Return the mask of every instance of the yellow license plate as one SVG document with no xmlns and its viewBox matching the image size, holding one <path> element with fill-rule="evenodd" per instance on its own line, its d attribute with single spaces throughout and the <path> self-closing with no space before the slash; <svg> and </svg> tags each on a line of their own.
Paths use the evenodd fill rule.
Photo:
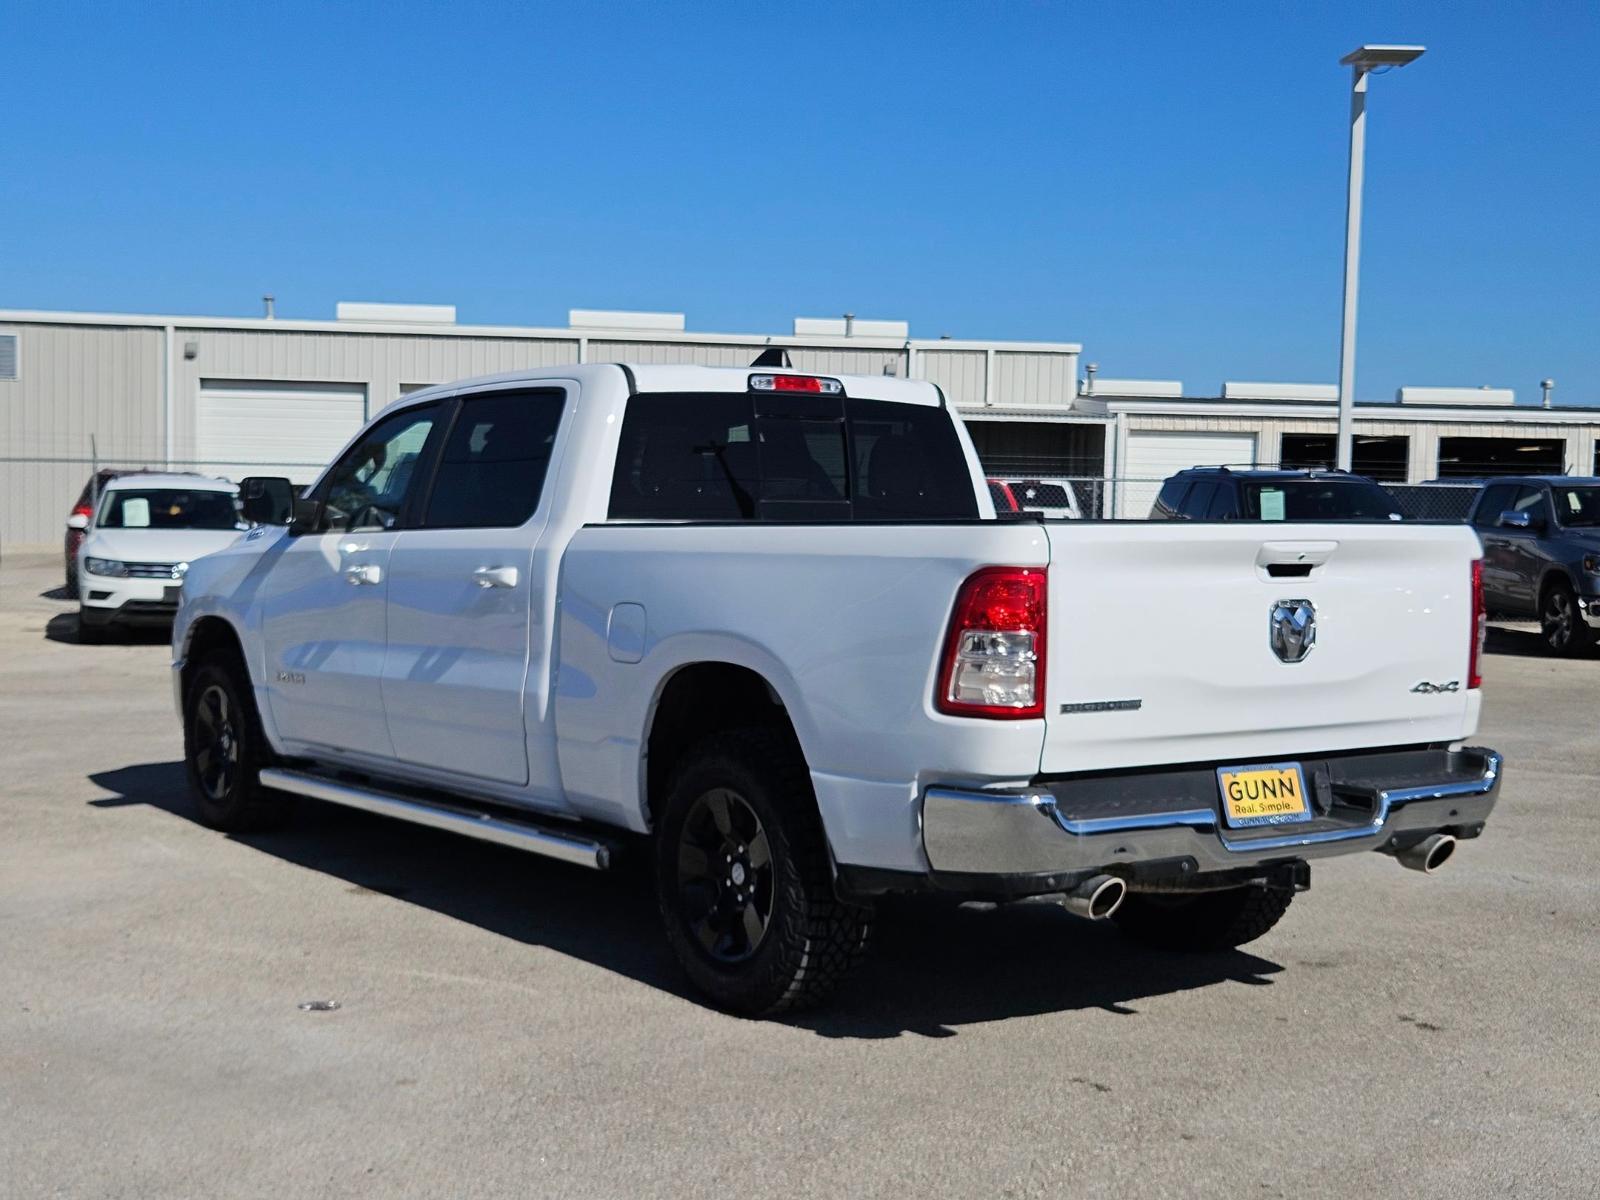
<svg viewBox="0 0 1600 1200">
<path fill-rule="evenodd" d="M 1312 813 L 1307 797 L 1303 773 L 1299 763 L 1276 763 L 1216 769 L 1225 823 L 1234 828 L 1311 821 Z"/>
</svg>

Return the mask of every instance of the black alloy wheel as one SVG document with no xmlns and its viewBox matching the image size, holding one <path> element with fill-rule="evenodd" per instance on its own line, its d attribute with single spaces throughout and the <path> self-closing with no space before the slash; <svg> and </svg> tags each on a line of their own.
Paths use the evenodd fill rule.
<svg viewBox="0 0 1600 1200">
<path fill-rule="evenodd" d="M 693 935 L 708 955 L 718 962 L 732 964 L 748 960 L 761 947 L 772 919 L 774 890 L 770 843 L 759 817 L 739 793 L 724 787 L 705 791 L 690 807 L 679 838 L 676 874 L 683 912 Z"/>
<path fill-rule="evenodd" d="M 197 782 L 205 797 L 214 802 L 225 801 L 237 778 L 240 746 L 230 698 L 226 690 L 218 684 L 211 684 L 201 692 L 196 702 L 194 718 L 194 769 Z"/>
</svg>

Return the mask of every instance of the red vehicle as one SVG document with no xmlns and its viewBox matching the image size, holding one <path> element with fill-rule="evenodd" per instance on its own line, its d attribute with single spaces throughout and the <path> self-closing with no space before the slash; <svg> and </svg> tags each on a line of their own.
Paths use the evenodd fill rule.
<svg viewBox="0 0 1600 1200">
<path fill-rule="evenodd" d="M 1017 512 L 1021 511 L 1021 507 L 1017 500 L 1010 484 L 1000 479 L 988 478 L 986 482 L 997 513 Z"/>
<path fill-rule="evenodd" d="M 125 472 L 112 469 L 101 469 L 87 481 L 68 518 L 65 536 L 65 591 L 68 599 L 78 599 L 78 583 L 76 565 L 76 555 L 86 535 L 86 530 L 92 518 L 95 503 L 101 491 L 109 481 Z"/>
</svg>

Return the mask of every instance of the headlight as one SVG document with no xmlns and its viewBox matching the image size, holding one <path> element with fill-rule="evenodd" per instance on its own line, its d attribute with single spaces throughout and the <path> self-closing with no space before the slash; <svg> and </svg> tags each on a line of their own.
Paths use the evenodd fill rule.
<svg viewBox="0 0 1600 1200">
<path fill-rule="evenodd" d="M 1583 559 L 1583 568 L 1586 573 L 1595 574 L 1600 574 L 1600 555 L 1592 554 L 1586 554 Z"/>
<path fill-rule="evenodd" d="M 129 573 L 126 564 L 121 561 L 87 556 L 84 561 L 86 570 L 91 574 L 108 577 L 127 577 Z"/>
</svg>

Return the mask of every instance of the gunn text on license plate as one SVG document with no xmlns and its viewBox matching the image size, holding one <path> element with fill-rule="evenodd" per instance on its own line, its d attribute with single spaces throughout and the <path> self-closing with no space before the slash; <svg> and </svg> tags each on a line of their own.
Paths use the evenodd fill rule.
<svg viewBox="0 0 1600 1200">
<path fill-rule="evenodd" d="M 1299 763 L 1273 763 L 1247 766 L 1218 768 L 1216 772 L 1226 825 L 1234 828 L 1304 822 L 1312 818 L 1301 767 Z"/>
</svg>

